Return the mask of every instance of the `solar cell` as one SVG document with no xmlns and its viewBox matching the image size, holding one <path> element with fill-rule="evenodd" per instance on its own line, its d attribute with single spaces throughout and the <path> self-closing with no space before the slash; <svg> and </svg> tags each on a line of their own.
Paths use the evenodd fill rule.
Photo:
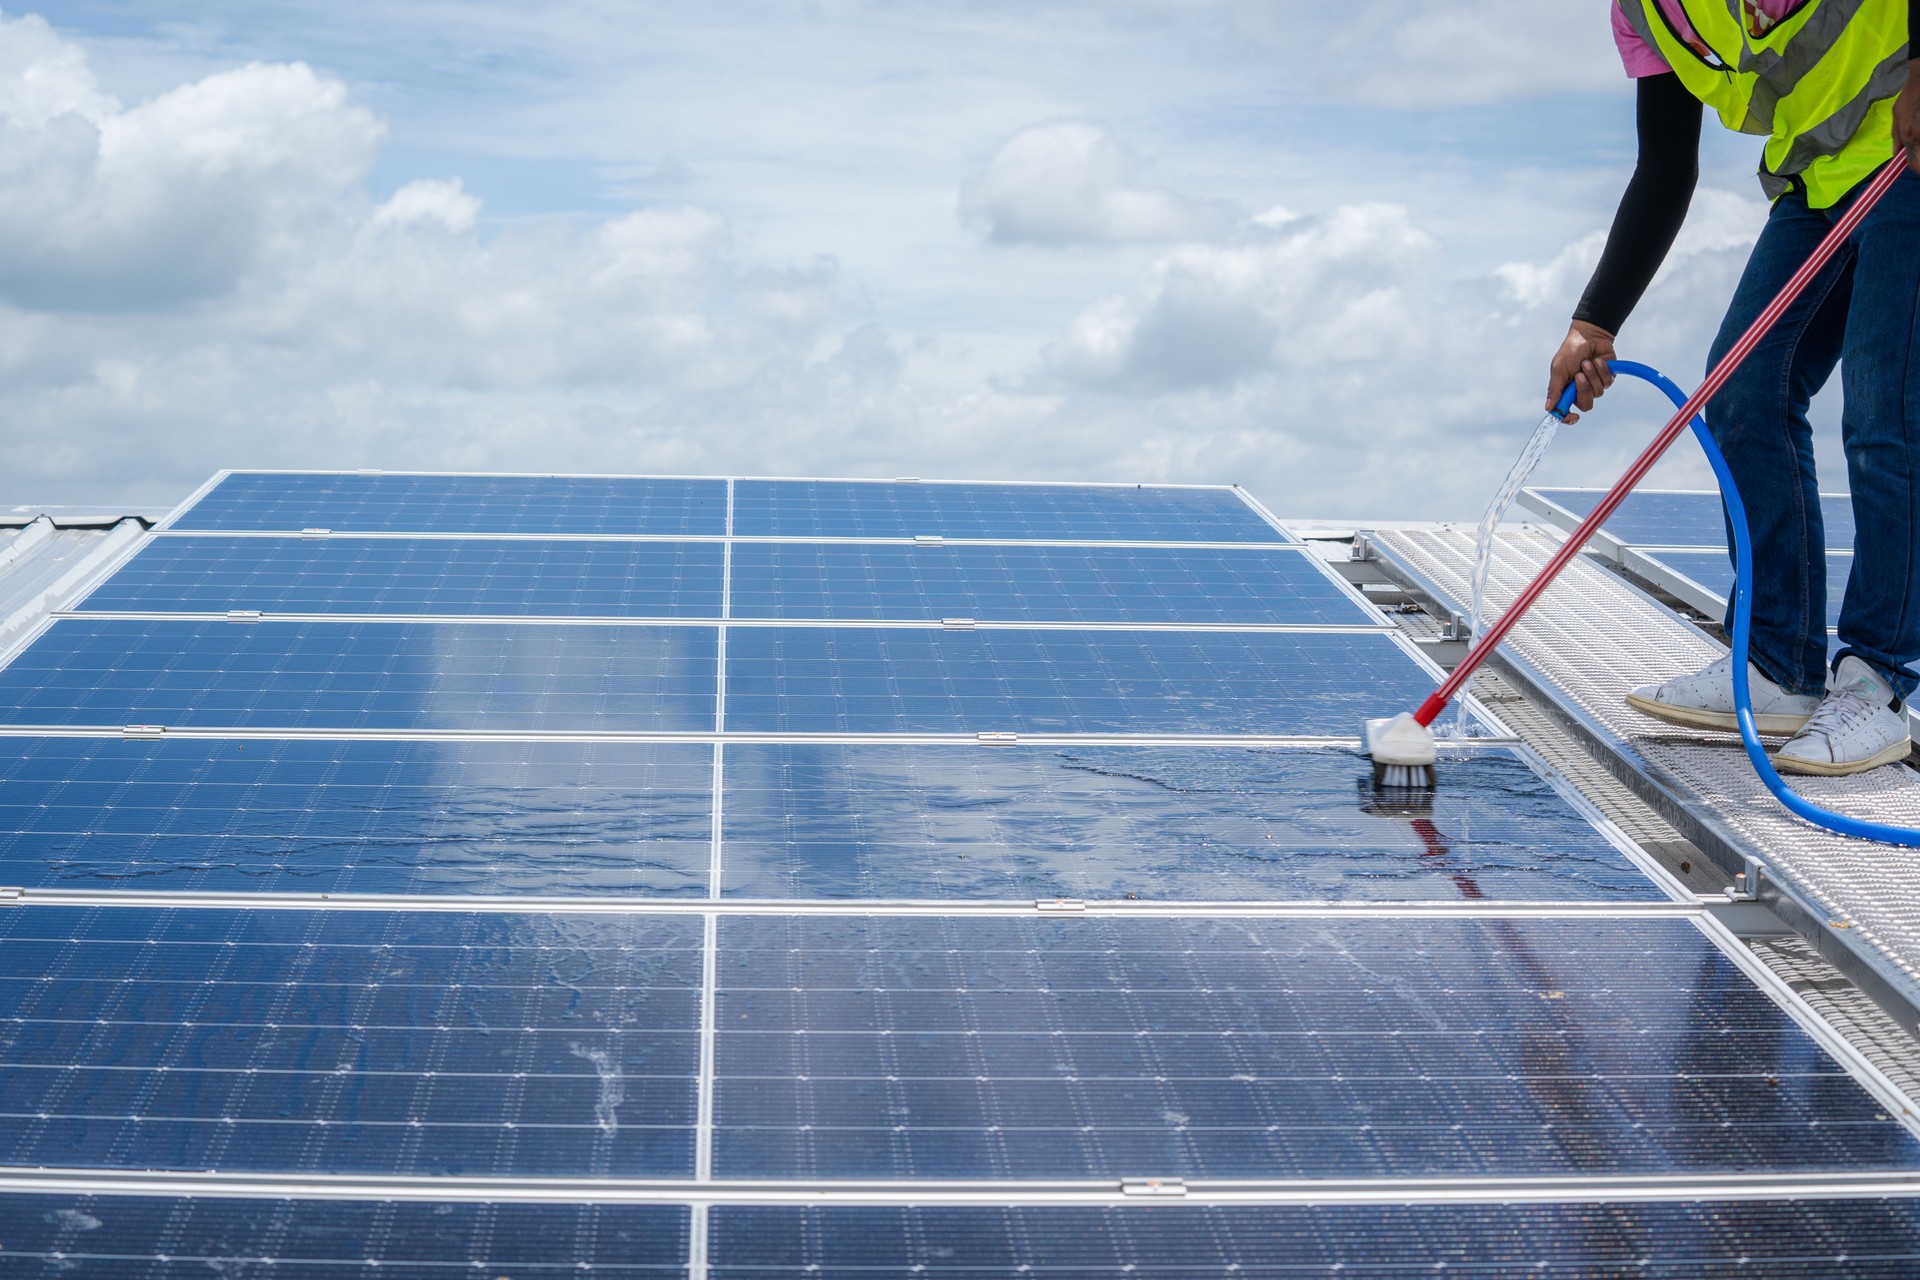
<svg viewBox="0 0 1920 1280">
<path fill-rule="evenodd" d="M 1431 690 L 1433 678 L 1386 633 L 934 630 L 767 627 L 732 629 L 728 637 L 727 727 L 740 732 L 809 733 L 991 732 L 1351 736 L 1362 719 L 1385 706 L 1416 703 Z"/>
<path fill-rule="evenodd" d="M 1654 564 L 1693 581 L 1724 603 L 1730 593 L 1733 581 L 1733 568 L 1725 551 L 1664 551 L 1640 552 Z M 1836 626 L 1854 559 L 1852 555 L 1829 552 L 1825 558 L 1827 600 L 1826 615 L 1828 627 Z"/>
<path fill-rule="evenodd" d="M 711 1211 L 711 1275 L 717 1280 L 775 1280 L 804 1275 L 857 1276 L 867 1280 L 978 1280 L 1016 1274 L 1081 1278 L 1162 1275 L 1201 1280 L 1332 1274 L 1376 1280 L 1413 1275 L 1512 1277 L 1543 1275 L 1665 1277 L 1669 1280 L 1748 1274 L 1775 1280 L 1887 1280 L 1920 1272 L 1920 1204 L 1912 1200 L 1783 1200 L 1634 1203 L 1262 1206 L 1258 1207 L 848 1207 L 720 1206 Z"/>
<path fill-rule="evenodd" d="M 0 723 L 20 725 L 174 726 L 418 730 L 576 731 L 600 732 L 710 730 L 713 723 L 717 643 L 714 629 L 702 627 L 405 623 L 164 621 L 68 619 L 57 622 L 0 673 Z"/>
<path fill-rule="evenodd" d="M 1373 795 L 1368 764 L 1349 751 L 1213 749 L 1101 746 L 1064 748 L 735 743 L 725 753 L 723 885 L 728 896 L 783 898 L 1258 900 L 1658 900 L 1661 891 L 1521 759 L 1503 749 L 1448 759 L 1430 807 L 1397 807 Z"/>
<path fill-rule="evenodd" d="M 1920 1144 L 1687 921 L 1556 919 L 723 918 L 716 1001 L 715 1172 L 719 1178 L 1247 1178 L 1625 1175 L 1916 1168 Z"/>
<path fill-rule="evenodd" d="M 984 620 L 1078 622 L 1368 624 L 1376 619 L 1304 551 L 1271 549 L 854 544 L 742 543 L 732 553 L 732 615 L 747 618 L 862 620 L 919 620 L 967 617 Z"/>
<path fill-rule="evenodd" d="M 0 1230 L 10 1271 L 19 1275 L 27 1265 L 46 1275 L 137 1275 L 144 1280 L 197 1280 L 212 1275 L 316 1280 L 347 1277 L 468 1275 L 532 1277 L 590 1267 L 596 1275 L 668 1278 L 686 1274 L 690 1213 L 684 1206 L 592 1205 L 329 1200 L 316 1201 L 120 1196 L 0 1195 Z"/>
<path fill-rule="evenodd" d="M 704 745 L 180 739 L 0 738 L 0 883 L 12 886 L 223 892 L 705 896 L 711 855 L 712 750 Z"/>
<path fill-rule="evenodd" d="M 0 1164 L 206 1171 L 309 1171 L 382 1175 L 691 1177 L 699 1051 L 701 922 L 679 918 L 137 909 L 83 910 L 38 905 L 0 916 Z"/>
<path fill-rule="evenodd" d="M 78 607 L 85 611 L 198 612 L 258 611 L 274 613 L 717 618 L 721 612 L 723 545 L 716 542 L 618 542 L 457 539 L 417 540 L 336 538 L 322 539 L 194 536 L 155 538 Z"/>
<path fill-rule="evenodd" d="M 1620 542 L 1638 546 L 1678 546 L 1723 547 L 1728 543 L 1719 495 L 1714 492 L 1679 492 L 1638 491 L 1631 494 L 1603 527 Z M 1827 548 L 1831 551 L 1851 551 L 1855 532 L 1851 501 L 1847 495 L 1822 495 L 1821 501 Z M 1531 491 L 1570 513 L 1577 522 L 1592 511 L 1606 491 L 1593 489 L 1542 489 Z"/>
<path fill-rule="evenodd" d="M 1292 540 L 1260 517 L 1233 489 L 1149 486 L 1111 486 L 740 480 L 735 483 L 734 532 L 743 536 L 893 538 L 928 536 L 997 540 L 1071 540 L 1157 542 L 1284 542 Z"/>
<path fill-rule="evenodd" d="M 414 532 L 573 535 L 722 535 L 726 532 L 727 484 L 725 480 L 588 476 L 465 475 L 236 472 L 225 477 L 169 527 L 190 530 L 254 530 L 297 531 L 318 527 L 340 532 Z"/>
</svg>

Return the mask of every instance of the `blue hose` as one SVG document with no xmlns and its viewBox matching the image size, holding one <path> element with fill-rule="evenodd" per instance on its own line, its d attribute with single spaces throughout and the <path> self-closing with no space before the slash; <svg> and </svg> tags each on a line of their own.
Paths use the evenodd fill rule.
<svg viewBox="0 0 1920 1280">
<path fill-rule="evenodd" d="M 1696 414 L 1690 425 L 1716 475 L 1728 511 L 1735 544 L 1735 583 L 1732 600 L 1732 667 L 1734 702 L 1741 740 L 1757 775 L 1784 807 L 1810 823 L 1846 836 L 1908 847 L 1920 847 L 1920 831 L 1852 818 L 1820 807 L 1791 790 L 1776 771 L 1760 742 L 1752 716 L 1748 669 L 1753 560 L 1747 518 L 1737 487 L 1725 460 L 1701 415 Z M 1619 360 L 1608 362 L 1614 373 L 1638 377 L 1663 391 L 1678 407 L 1684 407 L 1688 396 L 1677 385 L 1649 365 Z M 1555 409 L 1564 419 L 1577 392 L 1571 383 Z"/>
</svg>

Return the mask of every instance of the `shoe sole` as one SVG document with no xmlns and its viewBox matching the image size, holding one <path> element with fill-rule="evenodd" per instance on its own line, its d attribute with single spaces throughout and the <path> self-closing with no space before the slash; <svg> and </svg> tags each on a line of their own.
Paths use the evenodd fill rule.
<svg viewBox="0 0 1920 1280">
<path fill-rule="evenodd" d="M 1667 723 L 1687 728 L 1708 729 L 1738 734 L 1738 723 L 1733 713 L 1685 707 L 1655 701 L 1629 692 L 1625 697 L 1627 705 L 1637 711 Z M 1792 736 L 1798 734 L 1811 718 L 1811 714 L 1798 716 L 1767 714 L 1755 714 L 1756 732 L 1770 736 Z"/>
<path fill-rule="evenodd" d="M 1795 757 L 1776 754 L 1773 759 L 1776 768 L 1783 773 L 1814 776 L 1843 776 L 1862 772 L 1906 759 L 1911 752 L 1912 744 L 1911 740 L 1892 744 L 1874 756 L 1862 761 L 1829 763 L 1804 760 Z"/>
</svg>

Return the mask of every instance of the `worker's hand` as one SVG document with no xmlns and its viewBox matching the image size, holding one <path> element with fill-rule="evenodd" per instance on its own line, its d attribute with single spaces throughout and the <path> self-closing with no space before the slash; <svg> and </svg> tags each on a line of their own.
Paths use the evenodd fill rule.
<svg viewBox="0 0 1920 1280">
<path fill-rule="evenodd" d="M 1893 112 L 1894 139 L 1896 147 L 1905 150 L 1909 169 L 1920 174 L 1920 60 L 1909 61 L 1906 84 L 1895 100 Z"/>
<path fill-rule="evenodd" d="M 1595 325 L 1576 319 L 1571 323 L 1568 334 L 1551 362 L 1546 404 L 1547 411 L 1554 411 L 1569 382 L 1578 385 L 1574 406 L 1580 411 L 1587 411 L 1612 383 L 1615 376 L 1605 362 L 1615 358 L 1614 335 Z M 1580 413 L 1570 411 L 1564 421 L 1569 423 L 1578 422 Z"/>
</svg>

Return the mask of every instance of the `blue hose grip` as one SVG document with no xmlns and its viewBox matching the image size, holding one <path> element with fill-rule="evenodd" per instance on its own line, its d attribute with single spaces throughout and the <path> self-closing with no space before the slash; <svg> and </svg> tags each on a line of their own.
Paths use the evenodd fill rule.
<svg viewBox="0 0 1920 1280">
<path fill-rule="evenodd" d="M 1577 379 L 1569 382 L 1553 411 L 1554 416 L 1565 422 L 1567 415 L 1571 410 L 1577 394 Z"/>
</svg>

